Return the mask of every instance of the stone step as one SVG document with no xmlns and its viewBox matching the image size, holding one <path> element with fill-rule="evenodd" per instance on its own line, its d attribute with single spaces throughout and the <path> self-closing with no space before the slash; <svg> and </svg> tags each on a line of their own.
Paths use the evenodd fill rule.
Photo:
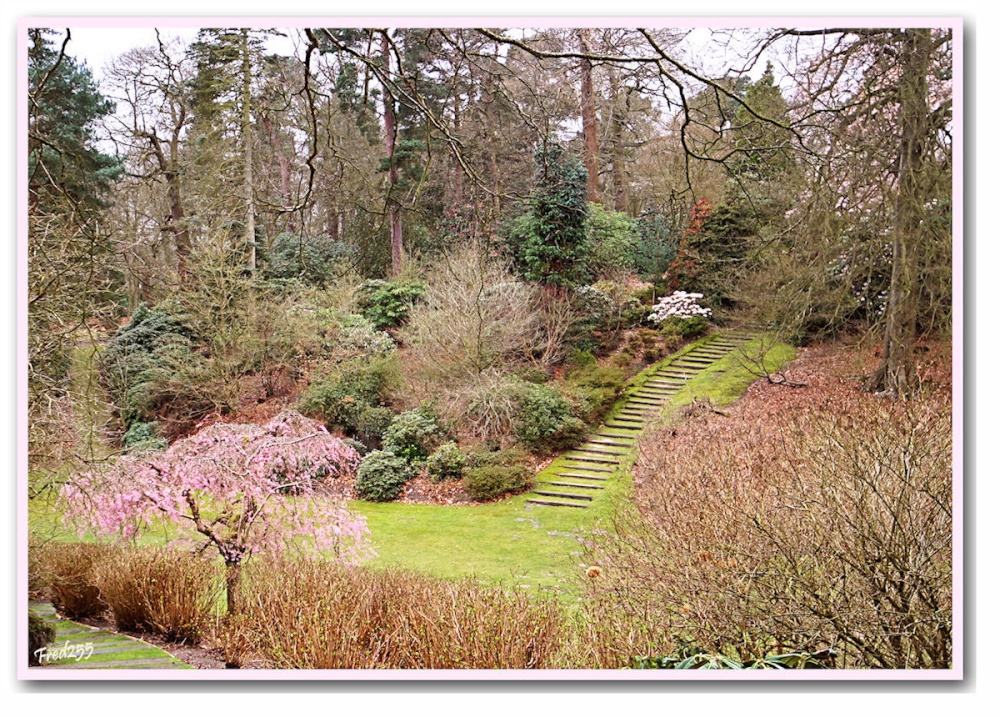
<svg viewBox="0 0 1000 717">
<path fill-rule="evenodd" d="M 642 425 L 638 425 L 614 422 L 608 422 L 604 424 L 604 427 L 622 430 L 641 431 L 643 427 Z"/>
<path fill-rule="evenodd" d="M 594 472 L 611 474 L 615 473 L 613 469 L 596 467 L 585 465 L 564 465 L 564 468 L 572 470 L 584 470 Z"/>
<path fill-rule="evenodd" d="M 673 392 L 662 392 L 651 389 L 644 389 L 637 392 L 633 395 L 637 398 L 643 398 L 651 400 L 664 399 L 668 398 L 673 395 Z"/>
<path fill-rule="evenodd" d="M 626 447 L 633 445 L 634 441 L 623 436 L 621 441 L 615 441 L 608 439 L 593 438 L 588 440 L 589 442 L 607 445 Z M 595 434 L 599 436 L 606 434 Z M 615 434 L 609 434 L 613 436 Z"/>
<path fill-rule="evenodd" d="M 604 448 L 596 447 L 592 447 L 585 443 L 579 446 L 576 450 L 590 454 L 594 454 L 614 456 L 622 456 L 626 455 L 626 452 L 615 451 Z"/>
<path fill-rule="evenodd" d="M 615 439 L 628 441 L 630 445 L 633 445 L 635 441 L 635 433 L 630 433 L 626 434 L 622 433 L 609 432 L 608 430 L 602 430 L 594 435 L 611 439 Z M 612 427 L 611 431 L 618 430 L 623 430 L 621 429 L 613 429 Z"/>
<path fill-rule="evenodd" d="M 587 505 L 580 503 L 568 503 L 550 500 L 538 499 L 527 499 L 525 503 L 557 507 L 569 507 L 586 509 Z"/>
<path fill-rule="evenodd" d="M 556 498 L 591 501 L 595 498 L 591 495 L 570 493 L 552 491 L 534 490 L 533 495 L 539 495 L 551 498 Z"/>
<path fill-rule="evenodd" d="M 601 485 L 591 485 L 578 483 L 557 481 L 549 481 L 541 484 L 544 485 L 591 490 L 604 490 L 605 486 Z"/>
<path fill-rule="evenodd" d="M 570 455 L 567 454 L 565 457 L 570 460 L 581 462 L 586 462 L 611 465 L 616 465 L 620 462 L 614 459 L 601 457 L 593 457 L 585 455 L 584 456 Z"/>
<path fill-rule="evenodd" d="M 560 472 L 555 474 L 559 477 L 585 479 L 599 481 L 608 481 L 610 478 L 599 476 L 593 476 L 582 473 L 574 472 Z"/>
</svg>

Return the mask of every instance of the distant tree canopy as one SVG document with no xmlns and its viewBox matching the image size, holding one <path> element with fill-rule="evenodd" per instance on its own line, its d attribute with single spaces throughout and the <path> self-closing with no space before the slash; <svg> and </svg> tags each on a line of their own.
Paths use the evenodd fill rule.
<svg viewBox="0 0 1000 717">
<path fill-rule="evenodd" d="M 155 46 L 134 49 L 114 62 L 103 90 L 55 31 L 32 29 L 29 52 L 29 188 L 33 258 L 32 326 L 68 326 L 69 296 L 87 296 L 89 313 L 129 314 L 141 300 L 153 306 L 205 272 L 206 257 L 225 257 L 226 271 L 323 285 L 322 272 L 352 268 L 366 278 L 400 275 L 467 242 L 506 253 L 523 279 L 569 287 L 632 270 L 663 288 L 673 285 L 707 295 L 723 313 L 748 312 L 798 341 L 858 328 L 885 332 L 888 366 L 871 381 L 873 389 L 905 394 L 914 381 L 908 357 L 919 330 L 947 331 L 950 324 L 951 110 L 952 32 L 946 28 L 777 29 L 763 35 L 720 30 L 745 56 L 745 67 L 715 72 L 682 30 L 635 28 L 406 28 L 205 29 L 188 45 L 158 34 Z M 794 73 L 775 63 L 757 77 L 751 70 L 779 50 L 797 53 Z M 33 370 L 42 369 L 59 351 L 38 348 Z M 95 140 L 100 129 L 118 156 Z M 282 37 L 299 44 L 296 53 L 284 49 Z"/>
</svg>

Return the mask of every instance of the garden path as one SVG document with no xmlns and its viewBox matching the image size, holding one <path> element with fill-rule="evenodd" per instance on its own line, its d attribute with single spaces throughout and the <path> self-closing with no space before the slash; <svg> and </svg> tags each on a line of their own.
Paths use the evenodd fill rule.
<svg viewBox="0 0 1000 717">
<path fill-rule="evenodd" d="M 578 446 L 566 452 L 542 473 L 526 503 L 535 505 L 586 509 L 600 492 L 615 478 L 626 459 L 631 458 L 636 439 L 645 427 L 660 415 L 673 396 L 683 389 L 691 379 L 728 355 L 753 337 L 743 333 L 726 332 L 712 335 L 686 352 L 667 361 L 626 389 L 625 400 L 606 417 L 602 425 Z"/>
<path fill-rule="evenodd" d="M 107 669 L 186 669 L 190 667 L 163 650 L 148 643 L 125 635 L 60 618 L 50 603 L 32 601 L 29 606 L 30 610 L 47 621 L 55 630 L 55 638 L 47 647 L 48 653 L 54 657 L 64 654 L 56 659 L 47 659 L 31 670 L 52 670 L 79 669 L 84 670 Z"/>
</svg>

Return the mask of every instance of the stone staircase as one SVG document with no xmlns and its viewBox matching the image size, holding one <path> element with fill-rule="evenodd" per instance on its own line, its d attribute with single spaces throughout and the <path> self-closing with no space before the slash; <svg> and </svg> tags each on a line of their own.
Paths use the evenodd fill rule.
<svg viewBox="0 0 1000 717">
<path fill-rule="evenodd" d="M 158 647 L 126 635 L 60 618 L 50 603 L 32 601 L 29 605 L 30 610 L 47 621 L 55 631 L 55 640 L 46 648 L 51 659 L 46 659 L 41 666 L 33 666 L 30 670 L 73 670 L 136 669 L 151 670 L 174 669 L 190 669 L 189 666 Z"/>
<path fill-rule="evenodd" d="M 554 467 L 544 471 L 526 503 L 534 505 L 586 509 L 614 477 L 623 460 L 630 455 L 637 437 L 648 424 L 659 416 L 666 405 L 693 377 L 729 354 L 754 336 L 745 333 L 727 332 L 714 335 L 684 354 L 662 364 L 640 384 L 626 390 L 627 399 L 597 430 L 582 443 L 553 462 Z"/>
</svg>

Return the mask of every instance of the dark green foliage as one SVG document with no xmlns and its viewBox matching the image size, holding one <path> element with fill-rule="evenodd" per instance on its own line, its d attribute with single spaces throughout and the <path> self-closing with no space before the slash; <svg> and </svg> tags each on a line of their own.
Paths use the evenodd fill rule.
<svg viewBox="0 0 1000 717">
<path fill-rule="evenodd" d="M 310 416 L 321 418 L 331 430 L 339 428 L 352 432 L 357 431 L 362 413 L 367 409 L 381 405 L 395 375 L 395 364 L 390 359 L 358 360 L 348 363 L 338 371 L 313 381 L 300 398 L 300 410 Z"/>
<path fill-rule="evenodd" d="M 525 382 L 535 384 L 543 384 L 548 382 L 552 377 L 545 371 L 532 367 L 528 367 L 516 373 L 519 379 Z"/>
<path fill-rule="evenodd" d="M 441 445 L 433 454 L 428 457 L 426 464 L 428 474 L 432 481 L 439 482 L 446 480 L 458 480 L 462 478 L 466 460 L 465 457 L 452 440 Z"/>
<path fill-rule="evenodd" d="M 45 619 L 37 615 L 29 610 L 28 621 L 28 653 L 29 665 L 36 666 L 40 664 L 39 656 L 35 654 L 55 639 L 55 630 Z"/>
<path fill-rule="evenodd" d="M 162 450 L 168 447 L 168 441 L 162 436 L 159 422 L 133 422 L 122 438 L 122 448 L 131 451 L 154 450 Z"/>
<path fill-rule="evenodd" d="M 596 364 L 596 359 L 591 351 L 577 349 L 572 349 L 567 356 L 564 362 L 568 371 L 575 371 Z"/>
<path fill-rule="evenodd" d="M 380 502 L 392 501 L 399 497 L 405 483 L 415 475 L 415 470 L 409 461 L 386 450 L 379 450 L 367 454 L 360 465 L 355 483 L 355 490 L 362 499 Z"/>
<path fill-rule="evenodd" d="M 362 314 L 374 324 L 376 328 L 381 329 L 398 326 L 405 322 L 414 303 L 423 297 L 426 292 L 426 287 L 422 282 L 411 280 L 370 280 L 363 283 L 357 290 L 357 305 Z"/>
<path fill-rule="evenodd" d="M 546 451 L 556 451 L 575 445 L 584 436 L 585 428 L 583 421 L 573 415 L 571 402 L 555 390 L 547 386 L 526 384 L 518 397 L 519 403 L 515 433 L 519 441 L 535 450 Z"/>
<path fill-rule="evenodd" d="M 588 278 L 589 247 L 585 225 L 588 212 L 586 197 L 586 170 L 579 159 L 569 154 L 558 144 L 546 143 L 536 153 L 537 172 L 535 185 L 530 201 L 530 213 L 515 220 L 507 231 L 508 246 L 516 267 L 525 278 L 559 286 L 580 284 Z"/>
<path fill-rule="evenodd" d="M 633 264 L 638 274 L 647 281 L 661 278 L 677 254 L 677 248 L 683 229 L 684 215 L 683 211 L 672 211 L 665 209 L 647 209 L 639 216 L 636 227 L 639 237 L 633 259 Z"/>
<path fill-rule="evenodd" d="M 300 237 L 289 232 L 283 232 L 275 237 L 269 251 L 261 253 L 260 259 L 265 277 L 271 279 L 300 279 L 311 284 L 323 286 L 344 267 L 355 259 L 355 249 L 343 242 L 331 240 L 328 236 Z"/>
<path fill-rule="evenodd" d="M 624 372 L 618 368 L 588 364 L 566 374 L 567 381 L 573 389 L 582 417 L 589 422 L 597 421 L 614 403 L 625 382 Z"/>
<path fill-rule="evenodd" d="M 117 332 L 100 355 L 99 365 L 101 380 L 108 391 L 122 426 L 127 430 L 136 422 L 148 422 L 156 420 L 157 410 L 169 403 L 185 403 L 192 411 L 207 410 L 210 406 L 192 395 L 186 386 L 176 380 L 176 373 L 182 367 L 192 371 L 204 362 L 204 357 L 192 350 L 192 333 L 185 316 L 176 305 L 167 304 L 151 309 L 141 303 L 134 313 L 130 323 Z"/>
<path fill-rule="evenodd" d="M 370 448 L 360 441 L 354 439 L 346 438 L 345 437 L 344 442 L 356 451 L 362 457 L 368 454 Z"/>
<path fill-rule="evenodd" d="M 48 29 L 30 28 L 28 34 L 26 125 L 23 130 L 27 139 L 27 255 L 30 265 L 27 279 L 28 321 L 28 399 L 32 412 L 48 410 L 49 400 L 68 389 L 72 351 L 79 337 L 75 333 L 87 321 L 102 314 L 108 319 L 110 304 L 121 300 L 121 264 L 105 225 L 98 220 L 109 203 L 110 191 L 124 169 L 117 159 L 101 152 L 95 129 L 100 121 L 114 111 L 114 103 L 101 95 L 90 70 L 69 55 L 59 56 L 65 35 Z M 64 47 L 71 54 L 75 44 L 70 40 Z"/>
<path fill-rule="evenodd" d="M 382 406 L 366 406 L 360 410 L 356 428 L 358 438 L 368 447 L 380 446 L 387 429 L 393 421 L 395 415 L 390 408 Z"/>
<path fill-rule="evenodd" d="M 793 154 L 796 139 L 792 131 L 758 119 L 743 105 L 739 105 L 733 123 L 736 139 L 735 144 L 737 152 L 732 162 L 733 172 L 742 179 L 752 181 L 765 181 L 775 179 L 792 169 L 794 162 Z M 768 63 L 765 73 L 760 79 L 750 84 L 747 88 L 744 101 L 756 114 L 784 125 L 789 123 L 788 105 L 774 81 L 772 65 Z"/>
<path fill-rule="evenodd" d="M 95 122 L 114 112 L 114 103 L 101 95 L 90 69 L 68 56 L 60 57 L 48 37 L 54 31 L 38 28 L 29 30 L 28 79 L 30 127 L 28 153 L 29 203 L 33 209 L 51 202 L 62 205 L 67 199 L 78 219 L 83 219 L 82 214 L 106 206 L 104 195 L 114 181 L 122 175 L 124 169 L 118 160 L 97 150 L 94 132 Z"/>
<path fill-rule="evenodd" d="M 591 203 L 587 214 L 585 226 L 588 248 L 588 269 L 591 274 L 599 278 L 611 278 L 635 269 L 636 253 L 640 239 L 637 222 L 623 213 L 605 209 L 601 204 Z"/>
<path fill-rule="evenodd" d="M 383 357 L 395 350 L 396 346 L 395 342 L 387 332 L 376 329 L 373 323 L 363 316 L 351 314 L 342 319 L 337 338 L 337 347 L 339 351 L 359 354 L 368 358 Z"/>
<path fill-rule="evenodd" d="M 638 299 L 633 296 L 623 287 L 611 281 L 599 281 L 595 285 L 576 287 L 573 297 L 578 309 L 578 317 L 573 327 L 573 333 L 583 336 L 593 332 L 614 331 L 635 326 L 641 323 L 648 312 Z"/>
<path fill-rule="evenodd" d="M 383 443 L 386 449 L 411 462 L 421 462 L 427 457 L 441 436 L 442 431 L 435 418 L 427 411 L 420 409 L 403 412 L 395 417 L 383 435 Z"/>
<path fill-rule="evenodd" d="M 533 485 L 534 470 L 529 456 L 525 451 L 517 449 L 507 449 L 495 452 L 483 452 L 471 453 L 466 457 L 467 465 L 463 478 L 463 486 L 470 497 L 478 501 L 489 501 L 510 493 L 520 493 L 530 489 Z"/>
</svg>

